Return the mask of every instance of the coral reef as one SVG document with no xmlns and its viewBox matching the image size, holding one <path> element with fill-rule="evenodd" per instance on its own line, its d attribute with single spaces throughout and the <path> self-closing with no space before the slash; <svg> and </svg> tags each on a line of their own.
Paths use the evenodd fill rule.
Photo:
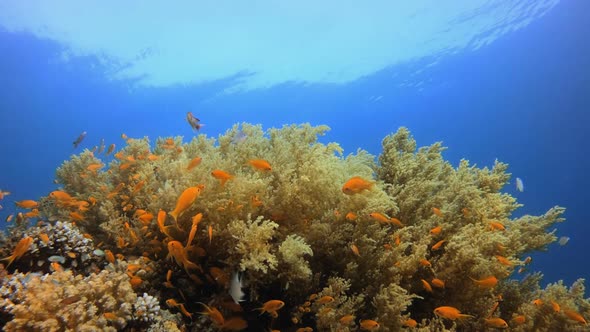
<svg viewBox="0 0 590 332">
<path fill-rule="evenodd" d="M 31 227 L 24 216 L 1 243 L 4 256 L 14 255 L 14 262 L 3 272 L 1 294 L 5 330 L 134 329 L 159 330 L 185 328 L 193 331 L 244 330 L 355 331 L 359 329 L 389 331 L 411 328 L 421 331 L 476 331 L 507 326 L 516 331 L 564 331 L 581 329 L 590 313 L 590 301 L 585 299 L 582 279 L 569 288 L 559 282 L 540 289 L 541 274 L 531 272 L 529 252 L 546 249 L 557 238 L 549 228 L 564 220 L 562 207 L 553 207 L 541 216 L 510 217 L 521 205 L 502 189 L 510 179 L 506 164 L 496 161 L 491 168 L 479 168 L 463 159 L 456 168 L 444 160 L 442 143 L 420 148 L 405 127 L 384 138 L 379 158 L 361 150 L 345 157 L 338 143 L 320 144 L 319 139 L 329 128 L 325 126 L 290 125 L 265 131 L 259 126 L 241 123 L 216 139 L 200 135 L 183 144 L 182 137 L 159 138 L 152 144 L 148 138 L 127 138 L 123 149 L 101 158 L 87 150 L 63 163 L 56 172 L 59 189 L 40 199 L 39 210 L 28 218 L 44 220 Z M 30 237 L 33 243 L 17 256 L 13 253 L 20 240 Z M 53 256 L 63 257 L 62 265 L 48 264 Z M 239 304 L 228 293 L 246 293 Z M 74 298 L 76 306 L 66 304 Z"/>
<path fill-rule="evenodd" d="M 88 277 L 74 276 L 71 271 L 62 272 L 42 275 L 27 275 L 17 274 L 10 278 L 4 279 L 0 292 L 3 296 L 0 300 L 0 307 L 15 317 L 4 326 L 5 331 L 21 331 L 25 330 L 54 331 L 73 329 L 81 331 L 93 331 L 97 330 L 112 331 L 123 328 L 132 317 L 132 310 L 136 297 L 125 274 L 118 274 L 102 270 L 99 274 L 92 274 Z"/>
</svg>

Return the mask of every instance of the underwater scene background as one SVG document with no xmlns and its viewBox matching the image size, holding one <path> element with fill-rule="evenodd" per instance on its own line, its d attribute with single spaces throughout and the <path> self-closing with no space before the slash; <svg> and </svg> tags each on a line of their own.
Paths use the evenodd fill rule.
<svg viewBox="0 0 590 332">
<path fill-rule="evenodd" d="M 479 1 L 399 3 L 381 1 L 359 4 L 332 1 L 277 4 L 269 1 L 152 3 L 0 1 L 0 129 L 0 216 L 5 235 L 0 238 L 0 323 L 6 331 L 125 330 L 244 331 L 481 331 L 508 328 L 515 331 L 586 331 L 590 305 L 583 280 L 590 275 L 587 253 L 590 156 L 588 152 L 590 113 L 590 3 L 586 1 Z"/>
</svg>

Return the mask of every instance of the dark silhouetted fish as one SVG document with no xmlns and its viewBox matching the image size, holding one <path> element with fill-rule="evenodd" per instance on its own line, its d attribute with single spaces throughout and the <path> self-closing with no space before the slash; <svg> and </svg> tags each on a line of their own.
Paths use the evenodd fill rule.
<svg viewBox="0 0 590 332">
<path fill-rule="evenodd" d="M 75 149 L 76 148 L 77 148 L 79 144 L 83 141 L 87 134 L 87 133 L 85 130 L 84 133 L 83 131 L 73 143 Z"/>
</svg>

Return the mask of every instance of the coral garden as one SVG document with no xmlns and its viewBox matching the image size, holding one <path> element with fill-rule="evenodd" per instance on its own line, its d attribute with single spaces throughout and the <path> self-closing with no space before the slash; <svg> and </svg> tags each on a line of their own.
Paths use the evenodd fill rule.
<svg viewBox="0 0 590 332">
<path fill-rule="evenodd" d="M 95 331 L 99 330 L 148 331 L 404 331 L 482 331 L 506 328 L 516 331 L 577 331 L 587 329 L 585 317 L 590 317 L 590 301 L 584 298 L 583 279 L 568 287 L 560 282 L 540 288 L 541 273 L 531 271 L 529 252 L 546 249 L 556 238 L 549 228 L 562 220 L 563 207 L 552 207 L 544 215 L 510 218 L 519 205 L 514 197 L 501 191 L 510 179 L 506 164 L 497 161 L 491 168 L 478 168 L 463 159 L 456 168 L 442 158 L 443 146 L 439 143 L 419 149 L 406 127 L 384 138 L 379 158 L 361 150 L 345 157 L 338 143 L 323 144 L 317 141 L 329 128 L 325 126 L 291 125 L 264 131 L 260 126 L 240 124 L 215 139 L 200 134 L 187 143 L 181 137 L 150 139 L 124 138 L 124 148 L 81 152 L 56 170 L 58 188 L 41 199 L 21 201 L 7 233 L 0 240 L 4 266 L 0 271 L 0 321 L 6 331 Z"/>
</svg>

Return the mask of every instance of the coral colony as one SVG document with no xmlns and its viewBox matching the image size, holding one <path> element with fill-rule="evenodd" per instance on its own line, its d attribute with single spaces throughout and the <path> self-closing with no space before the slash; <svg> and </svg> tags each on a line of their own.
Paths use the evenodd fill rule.
<svg viewBox="0 0 590 332">
<path fill-rule="evenodd" d="M 148 138 L 135 139 L 124 136 L 124 148 L 116 152 L 114 143 L 104 153 L 85 150 L 57 168 L 58 189 L 37 200 L 19 201 L 8 232 L 0 241 L 4 266 L 0 271 L 0 321 L 6 331 L 240 331 L 479 331 L 508 328 L 514 331 L 577 331 L 585 329 L 586 317 L 590 317 L 590 302 L 584 298 L 583 279 L 568 287 L 559 282 L 540 288 L 541 273 L 531 271 L 529 252 L 545 249 L 558 239 L 548 229 L 562 220 L 563 208 L 553 207 L 543 215 L 511 218 L 511 213 L 520 206 L 514 197 L 500 190 L 510 181 L 506 163 L 496 162 L 492 168 L 478 168 L 463 159 L 456 169 L 443 159 L 441 143 L 419 148 L 405 127 L 383 140 L 383 150 L 378 159 L 363 150 L 344 157 L 338 143 L 322 144 L 317 141 L 329 128 L 325 126 L 295 125 L 263 131 L 261 127 L 242 123 L 215 139 L 201 134 L 184 144 L 181 137 L 157 139 L 151 148 Z"/>
</svg>

